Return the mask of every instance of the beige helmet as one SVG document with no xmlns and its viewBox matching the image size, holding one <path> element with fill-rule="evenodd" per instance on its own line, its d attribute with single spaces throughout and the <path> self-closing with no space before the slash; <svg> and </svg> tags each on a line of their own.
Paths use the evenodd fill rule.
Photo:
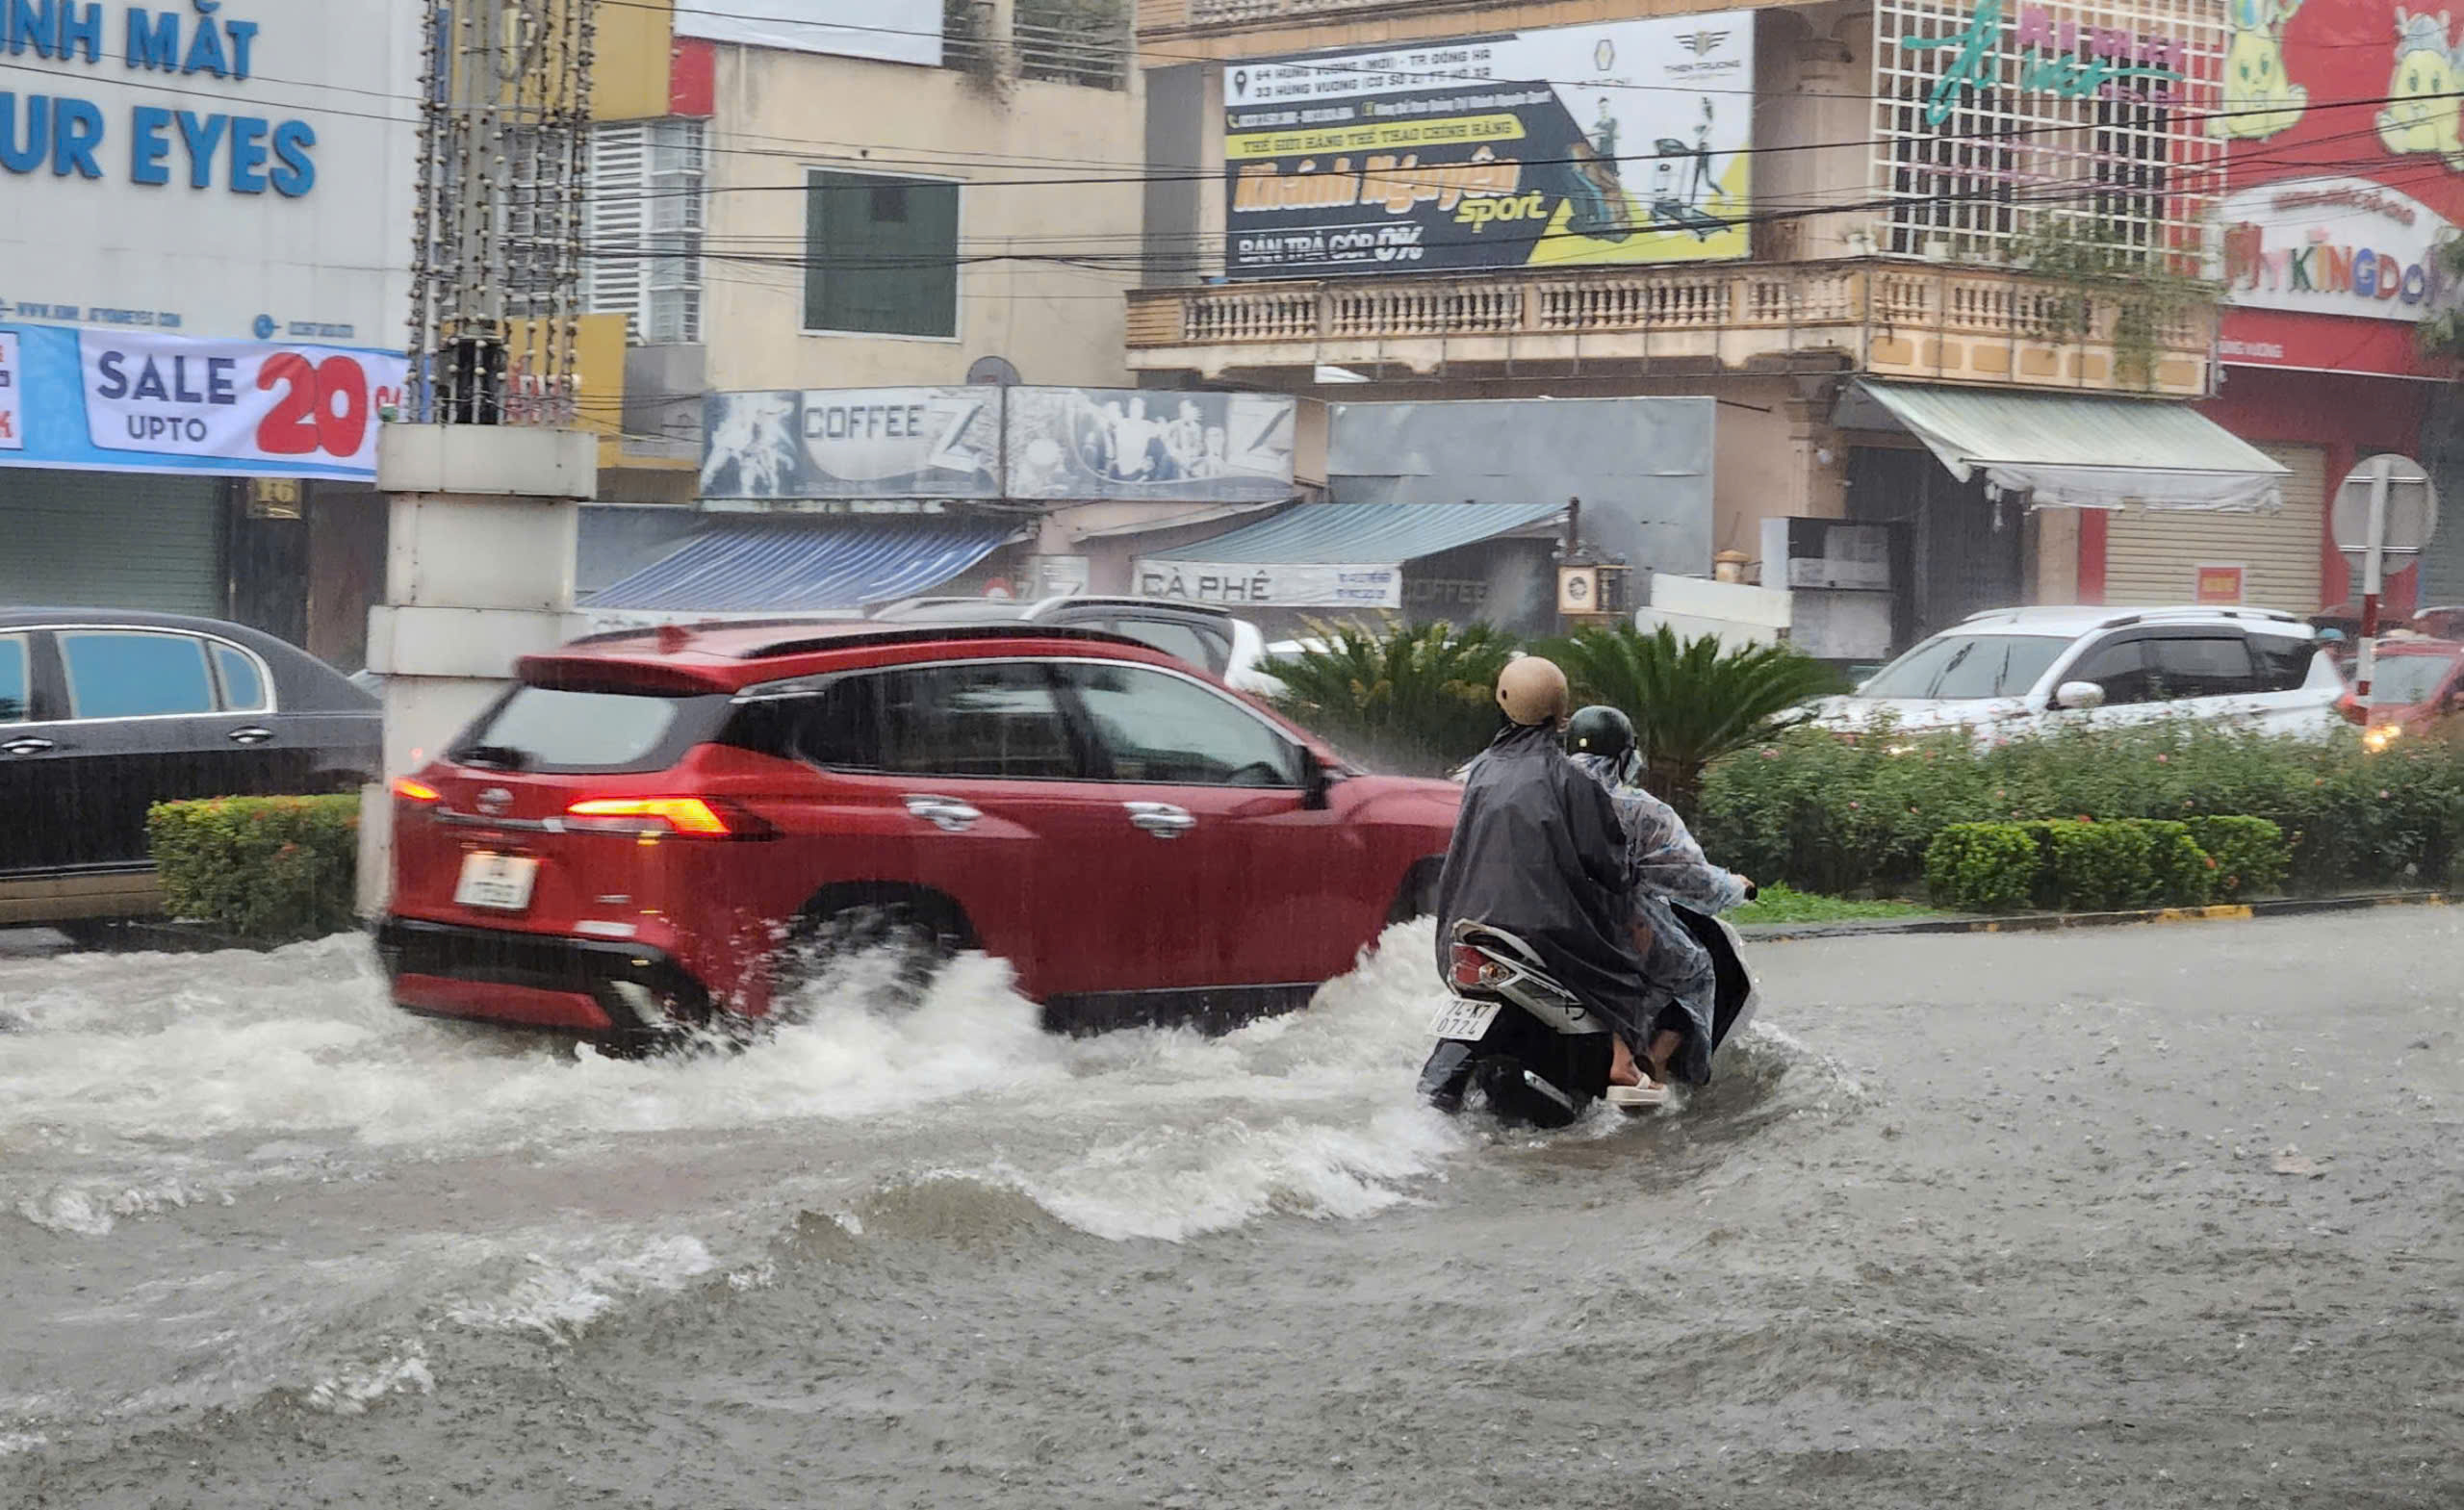
<svg viewBox="0 0 2464 1510">
<path fill-rule="evenodd" d="M 1559 724 L 1569 712 L 1570 696 L 1566 676 L 1553 661 L 1537 656 L 1524 655 L 1513 660 L 1501 672 L 1497 685 L 1497 701 L 1507 718 L 1517 725 L 1528 727 Z"/>
</svg>

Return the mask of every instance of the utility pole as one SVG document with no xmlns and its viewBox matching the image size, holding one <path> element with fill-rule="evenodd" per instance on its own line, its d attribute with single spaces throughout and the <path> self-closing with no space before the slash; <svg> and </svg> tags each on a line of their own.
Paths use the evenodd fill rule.
<svg viewBox="0 0 2464 1510">
<path fill-rule="evenodd" d="M 579 502 L 596 493 L 597 436 L 574 427 L 582 238 L 587 204 L 589 99 L 597 0 L 426 0 L 418 8 L 424 33 L 405 412 L 390 416 L 379 440 L 378 489 L 390 495 L 386 603 L 371 610 L 370 667 L 385 678 L 385 782 L 362 795 L 360 909 L 382 910 L 390 885 L 391 781 L 433 757 L 504 684 L 520 655 L 552 649 L 569 637 Z"/>
</svg>

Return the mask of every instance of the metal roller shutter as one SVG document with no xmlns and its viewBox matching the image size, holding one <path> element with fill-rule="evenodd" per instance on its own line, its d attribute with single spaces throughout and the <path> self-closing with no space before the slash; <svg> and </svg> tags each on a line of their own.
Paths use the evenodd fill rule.
<svg viewBox="0 0 2464 1510">
<path fill-rule="evenodd" d="M 2204 564 L 2241 565 L 2246 569 L 2244 602 L 2306 615 L 2322 608 L 2322 543 L 2324 535 L 2325 448 L 2313 446 L 2259 444 L 2257 448 L 2292 471 L 2282 487 L 2283 508 L 2277 513 L 2235 514 L 2120 509 L 2109 516 L 2104 602 L 2116 605 L 2183 604 L 2194 601 L 2197 566 Z"/>
<path fill-rule="evenodd" d="M 224 611 L 222 481 L 213 478 L 0 468 L 0 604 L 137 608 L 219 617 Z"/>
</svg>

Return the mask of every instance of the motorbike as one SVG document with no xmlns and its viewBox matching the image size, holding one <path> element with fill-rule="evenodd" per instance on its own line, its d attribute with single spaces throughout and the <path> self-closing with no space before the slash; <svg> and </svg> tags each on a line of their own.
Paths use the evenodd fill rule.
<svg viewBox="0 0 2464 1510">
<path fill-rule="evenodd" d="M 1613 1053 L 1609 1020 L 1547 973 L 1533 949 L 1514 934 L 1471 918 L 1457 921 L 1450 942 L 1448 983 L 1450 994 L 1431 1024 L 1438 1041 L 1422 1071 L 1418 1090 L 1429 1103 L 1450 1113 L 1459 1112 L 1475 1090 L 1491 1113 L 1505 1123 L 1553 1129 L 1570 1125 L 1606 1093 Z M 1711 1051 L 1715 1064 L 1724 1045 L 1751 1020 L 1758 1001 L 1756 986 L 1743 960 L 1739 936 L 1723 919 L 1677 904 L 1675 914 L 1710 954 L 1716 972 Z"/>
</svg>

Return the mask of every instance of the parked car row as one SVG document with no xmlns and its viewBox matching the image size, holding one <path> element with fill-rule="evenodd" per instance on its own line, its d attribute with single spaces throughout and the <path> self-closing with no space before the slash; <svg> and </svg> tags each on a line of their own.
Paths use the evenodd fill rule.
<svg viewBox="0 0 2464 1510">
<path fill-rule="evenodd" d="M 159 906 L 144 825 L 155 802 L 202 797 L 351 790 L 375 778 L 381 766 L 381 713 L 377 701 L 327 666 L 271 636 L 230 623 L 164 614 L 79 609 L 0 609 L 0 926 L 88 921 L 147 913 Z"/>
</svg>

